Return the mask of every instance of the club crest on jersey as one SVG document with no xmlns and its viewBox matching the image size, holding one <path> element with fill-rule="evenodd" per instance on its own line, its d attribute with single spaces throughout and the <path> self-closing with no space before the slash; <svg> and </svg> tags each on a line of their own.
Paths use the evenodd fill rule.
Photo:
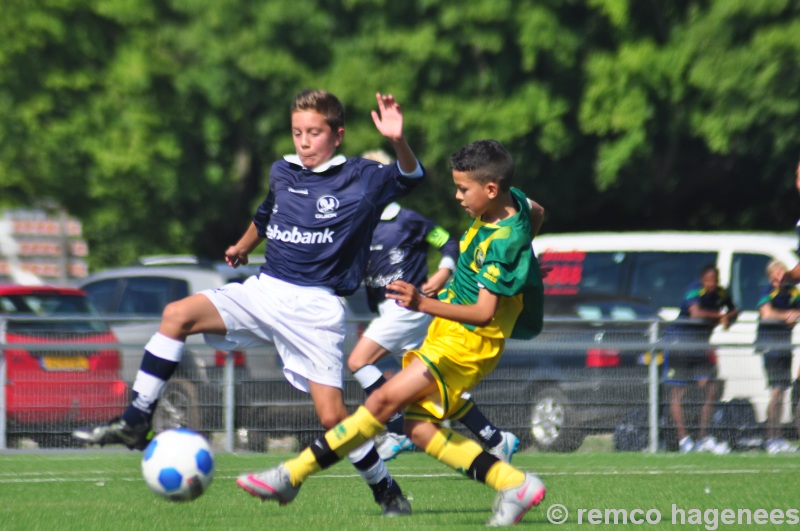
<svg viewBox="0 0 800 531">
<path fill-rule="evenodd" d="M 397 264 L 403 261 L 405 254 L 403 249 L 398 248 L 394 248 L 389 251 L 388 257 L 390 264 Z"/>
<path fill-rule="evenodd" d="M 485 258 L 484 250 L 482 248 L 478 247 L 475 251 L 474 256 L 474 261 L 477 267 L 480 268 L 482 267 L 484 262 Z"/>
<path fill-rule="evenodd" d="M 316 205 L 318 212 L 314 217 L 318 219 L 325 219 L 335 217 L 337 216 L 336 210 L 339 208 L 339 200 L 333 196 L 327 195 L 319 198 Z"/>
</svg>

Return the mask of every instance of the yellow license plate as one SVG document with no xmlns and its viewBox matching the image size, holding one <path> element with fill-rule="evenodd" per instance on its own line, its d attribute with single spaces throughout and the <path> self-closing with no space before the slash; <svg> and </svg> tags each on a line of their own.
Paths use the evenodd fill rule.
<svg viewBox="0 0 800 531">
<path fill-rule="evenodd" d="M 44 369 L 54 371 L 85 371 L 89 369 L 89 364 L 87 356 L 42 356 L 42 364 Z"/>
</svg>

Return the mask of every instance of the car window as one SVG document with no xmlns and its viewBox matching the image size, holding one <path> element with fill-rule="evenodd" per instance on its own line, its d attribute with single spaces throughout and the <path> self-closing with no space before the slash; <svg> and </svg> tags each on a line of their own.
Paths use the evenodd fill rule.
<svg viewBox="0 0 800 531">
<path fill-rule="evenodd" d="M 769 284 L 765 269 L 772 257 L 762 254 L 734 253 L 733 259 L 730 290 L 734 303 L 744 310 L 756 310 L 760 294 Z"/>
<path fill-rule="evenodd" d="M 636 311 L 632 308 L 628 306 L 616 305 L 612 305 L 609 313 L 609 317 L 613 320 L 634 320 L 638 318 Z"/>
<path fill-rule="evenodd" d="M 578 317 L 585 320 L 599 320 L 603 318 L 602 311 L 598 306 L 592 305 L 583 304 L 577 306 L 576 311 Z"/>
<path fill-rule="evenodd" d="M 105 280 L 100 280 L 84 285 L 81 289 L 85 291 L 89 299 L 96 309 L 102 314 L 108 314 L 115 313 L 116 299 L 116 295 L 120 281 L 117 279 L 109 279 Z"/>
<path fill-rule="evenodd" d="M 181 279 L 158 277 L 133 277 L 126 280 L 120 299 L 118 314 L 161 314 L 165 306 L 169 303 L 189 295 L 188 282 Z"/>
<path fill-rule="evenodd" d="M 7 326 L 8 331 L 19 332 L 23 331 L 58 332 L 101 332 L 107 329 L 106 325 L 102 321 L 82 320 L 37 320 L 14 321 L 10 318 L 14 316 L 26 317 L 30 316 L 49 317 L 82 316 L 96 316 L 97 313 L 87 298 L 82 295 L 75 295 L 51 293 L 36 293 L 4 296 L 0 296 L 0 308 L 9 318 Z"/>
<path fill-rule="evenodd" d="M 699 277 L 702 267 L 707 264 L 717 264 L 717 252 L 673 252 L 638 252 L 629 254 L 636 256 L 631 276 L 630 292 L 631 296 L 650 300 L 653 305 L 660 308 L 680 306 L 688 286 Z"/>
<path fill-rule="evenodd" d="M 576 294 L 580 293 L 607 294 L 615 295 L 624 293 L 624 279 L 630 261 L 626 252 L 575 252 L 545 252 L 539 258 L 541 266 L 553 268 L 544 279 L 545 287 L 545 294 L 556 295 Z"/>
</svg>

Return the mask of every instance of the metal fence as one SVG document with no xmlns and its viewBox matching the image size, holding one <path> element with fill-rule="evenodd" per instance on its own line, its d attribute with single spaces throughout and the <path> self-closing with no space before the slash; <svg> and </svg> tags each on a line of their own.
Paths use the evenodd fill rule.
<svg viewBox="0 0 800 531">
<path fill-rule="evenodd" d="M 664 321 L 594 321 L 591 325 L 573 320 L 547 320 L 541 337 L 530 341 L 509 341 L 497 368 L 471 392 L 476 404 L 499 428 L 515 432 L 524 446 L 557 451 L 575 451 L 589 434 L 613 434 L 618 449 L 671 450 L 678 444 L 668 407 L 669 386 L 664 382 L 662 367 L 664 352 Z M 0 334 L 0 449 L 36 444 L 40 447 L 76 447 L 69 431 L 102 422 L 123 412 L 144 342 L 84 343 L 43 331 L 38 339 L 21 342 Z M 282 376 L 280 361 L 274 349 L 231 353 L 213 351 L 198 342 L 189 344 L 186 359 L 165 390 L 155 420 L 156 431 L 181 424 L 210 435 L 222 451 L 248 450 L 265 451 L 281 446 L 303 447 L 322 433 L 309 397 L 291 387 Z M 715 331 L 711 344 L 688 341 L 670 345 L 670 353 L 702 351 L 717 358 L 719 384 L 709 428 L 712 434 L 742 448 L 760 446 L 769 395 L 760 351 L 754 344 L 756 322 L 742 322 L 729 331 Z M 688 426 L 692 434 L 700 433 L 700 413 L 706 397 L 702 385 L 690 384 L 683 402 Z M 781 419 L 788 438 L 797 439 L 790 392 L 786 393 Z M 348 374 L 344 391 L 346 404 L 352 409 L 364 401 L 364 392 Z M 126 337 L 124 326 L 139 326 L 143 320 L 113 321 L 111 327 L 119 337 Z M 120 356 L 120 366 L 100 364 L 100 354 Z M 745 410 L 752 403 L 755 421 L 748 421 Z M 451 426 L 462 433 L 469 433 L 455 420 Z M 0 318 L 0 331 L 6 331 L 6 323 Z"/>
</svg>

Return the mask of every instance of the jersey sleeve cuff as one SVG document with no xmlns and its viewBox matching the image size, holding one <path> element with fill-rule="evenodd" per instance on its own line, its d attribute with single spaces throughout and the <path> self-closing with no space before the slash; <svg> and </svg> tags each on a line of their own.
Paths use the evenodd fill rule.
<svg viewBox="0 0 800 531">
<path fill-rule="evenodd" d="M 412 172 L 408 173 L 404 172 L 401 167 L 399 163 L 400 162 L 396 162 L 398 168 L 400 172 L 404 177 L 417 178 L 422 177 L 424 173 L 421 166 L 415 158 L 416 164 L 416 168 Z"/>
<path fill-rule="evenodd" d="M 438 267 L 439 269 L 446 268 L 451 271 L 455 271 L 455 262 L 452 257 L 447 256 L 443 256 L 440 261 Z"/>
</svg>

